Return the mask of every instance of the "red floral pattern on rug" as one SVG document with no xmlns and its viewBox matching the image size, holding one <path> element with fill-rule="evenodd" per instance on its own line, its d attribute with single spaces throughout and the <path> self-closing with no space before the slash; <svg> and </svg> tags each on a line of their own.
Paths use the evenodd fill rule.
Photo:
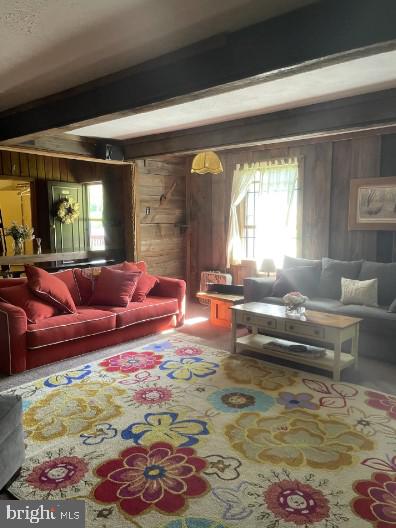
<svg viewBox="0 0 396 528">
<path fill-rule="evenodd" d="M 26 480 L 30 485 L 41 490 L 55 490 L 68 487 L 77 484 L 84 476 L 88 470 L 88 465 L 83 459 L 73 456 L 69 457 L 60 457 L 43 463 L 35 467 L 27 477 Z"/>
<path fill-rule="evenodd" d="M 139 446 L 128 448 L 120 453 L 120 458 L 108 460 L 96 469 L 96 475 L 104 479 L 95 489 L 93 495 L 96 500 L 103 503 L 116 503 L 123 512 L 131 516 L 135 516 L 154 508 L 164 513 L 174 513 L 179 512 L 186 506 L 187 498 L 202 496 L 208 491 L 208 482 L 198 474 L 208 465 L 205 460 L 197 456 L 193 448 L 175 448 L 169 444 L 158 442 L 146 448 Z"/>
<path fill-rule="evenodd" d="M 129 351 L 117 355 L 107 359 L 99 363 L 100 366 L 104 367 L 107 372 L 114 372 L 118 371 L 127 374 L 136 372 L 140 370 L 154 369 L 162 362 L 163 356 L 150 351 L 138 352 Z"/>
<path fill-rule="evenodd" d="M 165 387 L 148 387 L 142 388 L 136 391 L 133 396 L 133 400 L 137 403 L 141 405 L 158 405 L 165 402 L 171 401 L 173 396 L 172 392 L 169 388 Z"/>
<path fill-rule="evenodd" d="M 396 526 L 396 475 L 391 476 L 385 473 L 378 472 L 372 474 L 370 480 L 362 480 L 355 482 L 353 488 L 359 497 L 354 499 L 352 503 L 352 508 L 359 517 L 372 523 L 375 528 L 391 528 Z"/>
<path fill-rule="evenodd" d="M 190 346 L 186 347 L 183 347 L 176 350 L 175 354 L 182 357 L 191 356 L 197 356 L 202 354 L 203 352 L 202 350 L 196 347 Z"/>
<path fill-rule="evenodd" d="M 373 408 L 386 411 L 389 417 L 396 419 L 396 396 L 389 395 L 380 393 L 373 391 L 366 391 L 366 395 L 370 399 L 366 400 L 366 404 Z"/>
<path fill-rule="evenodd" d="M 319 522 L 328 517 L 330 511 L 329 504 L 327 499 L 320 490 L 315 489 L 310 485 L 302 483 L 297 480 L 284 480 L 274 483 L 264 491 L 264 499 L 269 510 L 279 519 L 283 519 L 284 521 L 304 526 Z"/>
</svg>

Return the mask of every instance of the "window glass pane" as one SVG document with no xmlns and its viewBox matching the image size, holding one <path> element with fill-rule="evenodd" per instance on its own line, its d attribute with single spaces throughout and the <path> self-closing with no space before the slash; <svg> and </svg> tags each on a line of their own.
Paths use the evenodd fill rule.
<svg viewBox="0 0 396 528">
<path fill-rule="evenodd" d="M 257 171 L 255 181 L 250 184 L 245 200 L 244 227 L 242 233 L 242 242 L 245 258 L 256 259 L 259 267 L 263 258 L 273 258 L 277 267 L 281 267 L 284 255 L 297 256 L 297 242 L 299 235 L 297 221 L 297 210 L 298 168 L 297 164 L 280 164 L 266 166 Z"/>
<path fill-rule="evenodd" d="M 105 235 L 103 223 L 103 188 L 102 184 L 91 184 L 87 186 L 88 204 L 88 217 L 89 239 L 89 246 L 90 250 L 94 251 L 105 250 Z"/>
</svg>

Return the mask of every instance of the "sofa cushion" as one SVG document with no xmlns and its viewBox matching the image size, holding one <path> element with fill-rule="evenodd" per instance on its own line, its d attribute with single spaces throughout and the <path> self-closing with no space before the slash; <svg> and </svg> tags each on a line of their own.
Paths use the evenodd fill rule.
<svg viewBox="0 0 396 528">
<path fill-rule="evenodd" d="M 149 293 L 159 281 L 156 277 L 147 273 L 143 273 L 139 279 L 131 300 L 134 302 L 143 302 L 146 298 Z"/>
<path fill-rule="evenodd" d="M 178 313 L 178 302 L 176 298 L 155 297 L 149 296 L 142 302 L 130 302 L 127 307 L 105 307 L 97 306 L 98 309 L 105 309 L 116 315 L 116 327 L 121 328 L 149 320 L 176 314 Z"/>
<path fill-rule="evenodd" d="M 93 294 L 90 300 L 90 305 L 96 305 L 117 306 L 122 307 L 127 306 L 136 288 L 138 281 L 143 272 L 139 271 L 125 271 L 110 269 L 104 267 L 101 272 L 96 282 Z"/>
<path fill-rule="evenodd" d="M 388 307 L 396 297 L 396 263 L 383 263 L 367 261 L 364 261 L 362 265 L 359 277 L 360 280 L 366 280 L 376 278 L 378 279 L 378 303 L 382 306 Z"/>
<path fill-rule="evenodd" d="M 321 260 L 309 259 L 294 257 L 286 256 L 284 258 L 283 265 L 283 269 L 287 269 L 299 267 L 314 266 L 319 268 L 320 269 L 322 265 L 322 261 Z"/>
<path fill-rule="evenodd" d="M 319 284 L 319 297 L 324 298 L 340 299 L 341 295 L 341 278 L 343 277 L 353 279 L 357 279 L 359 275 L 363 261 L 341 261 L 328 258 L 322 258 L 322 269 Z"/>
<path fill-rule="evenodd" d="M 281 297 L 292 291 L 298 291 L 308 297 L 314 297 L 317 293 L 319 283 L 320 269 L 316 266 L 301 266 L 295 268 L 285 269 L 278 272 L 278 278 L 274 284 L 272 290 L 272 296 Z"/>
<path fill-rule="evenodd" d="M 65 283 L 54 275 L 40 268 L 29 265 L 25 265 L 25 271 L 28 281 L 28 285 L 35 295 L 39 297 L 49 304 L 53 305 L 55 308 L 63 313 L 76 313 L 76 307 L 70 292 Z"/>
<path fill-rule="evenodd" d="M 385 308 L 377 307 L 372 307 L 356 305 L 345 305 L 339 309 L 338 313 L 353 317 L 357 317 L 362 319 L 360 326 L 363 331 L 374 332 L 378 337 L 378 348 L 381 348 L 381 336 L 390 335 L 396 339 L 396 313 L 389 313 Z"/>
<path fill-rule="evenodd" d="M 43 301 L 34 295 L 26 283 L 18 285 L 4 288 L 0 288 L 0 300 L 19 307 L 23 309 L 26 314 L 27 320 L 31 323 L 35 323 L 41 320 L 52 317 L 58 313 L 55 307 Z"/>
<path fill-rule="evenodd" d="M 378 307 L 378 278 L 367 280 L 359 280 L 349 279 L 342 277 L 341 282 L 341 302 L 346 305 L 351 304 Z"/>
<path fill-rule="evenodd" d="M 50 273 L 65 283 L 69 291 L 76 306 L 81 305 L 82 301 L 79 291 L 78 285 L 74 274 L 74 270 L 70 269 L 68 270 L 64 270 Z"/>
<path fill-rule="evenodd" d="M 95 309 L 96 308 L 80 306 L 77 313 L 57 316 L 41 321 L 36 324 L 29 324 L 27 330 L 27 349 L 34 349 L 54 344 L 65 343 L 69 341 L 110 331 L 116 329 L 116 318 L 115 314 L 108 311 Z"/>
</svg>

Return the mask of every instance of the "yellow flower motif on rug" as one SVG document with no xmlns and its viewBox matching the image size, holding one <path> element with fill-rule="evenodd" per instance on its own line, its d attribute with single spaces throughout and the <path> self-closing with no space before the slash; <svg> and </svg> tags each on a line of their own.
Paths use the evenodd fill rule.
<svg viewBox="0 0 396 528">
<path fill-rule="evenodd" d="M 340 420 L 320 417 L 310 412 L 299 410 L 281 412 L 278 416 L 268 417 L 258 413 L 242 413 L 234 422 L 225 427 L 225 434 L 234 449 L 242 454 L 248 459 L 262 463 L 285 464 L 292 467 L 309 466 L 313 468 L 335 469 L 352 464 L 353 460 L 353 454 L 362 451 L 371 451 L 374 447 L 373 442 L 354 430 L 350 425 Z"/>
<path fill-rule="evenodd" d="M 101 382 L 87 382 L 70 385 L 66 391 L 64 388 L 52 390 L 49 394 L 32 405 L 24 415 L 24 426 L 30 439 L 37 441 L 46 441 L 67 436 L 79 435 L 94 429 L 95 424 L 108 421 L 123 414 L 122 406 L 115 403 L 114 397 L 122 395 L 127 391 L 112 384 Z"/>
<path fill-rule="evenodd" d="M 298 373 L 290 370 L 268 365 L 254 359 L 248 358 L 232 357 L 226 359 L 223 363 L 225 373 L 228 378 L 239 383 L 253 385 L 265 390 L 276 390 L 293 385 L 297 381 Z"/>
</svg>

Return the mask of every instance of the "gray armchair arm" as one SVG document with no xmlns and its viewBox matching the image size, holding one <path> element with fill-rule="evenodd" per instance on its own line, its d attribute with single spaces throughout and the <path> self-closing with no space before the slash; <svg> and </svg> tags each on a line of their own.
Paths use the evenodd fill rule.
<svg viewBox="0 0 396 528">
<path fill-rule="evenodd" d="M 265 297 L 271 296 L 272 287 L 276 279 L 277 278 L 271 278 L 251 277 L 244 279 L 244 302 L 259 302 Z"/>
</svg>

